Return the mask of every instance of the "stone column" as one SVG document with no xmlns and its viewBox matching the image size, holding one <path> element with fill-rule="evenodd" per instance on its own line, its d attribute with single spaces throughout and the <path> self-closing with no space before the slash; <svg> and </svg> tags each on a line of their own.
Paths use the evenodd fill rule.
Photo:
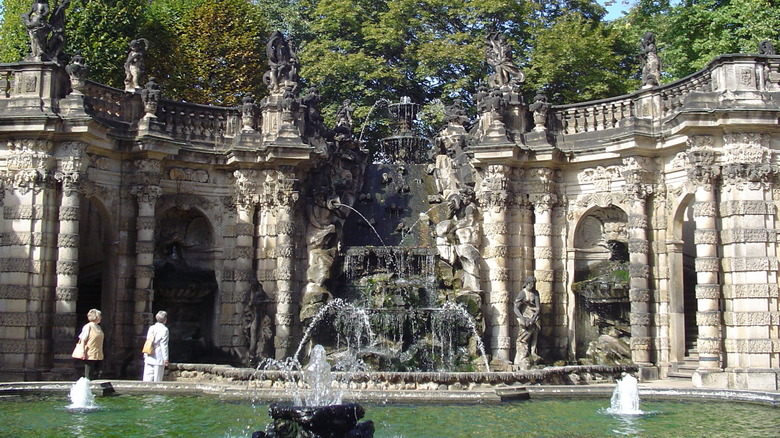
<svg viewBox="0 0 780 438">
<path fill-rule="evenodd" d="M 296 345 L 293 345 L 295 333 L 293 332 L 299 311 L 297 298 L 295 293 L 294 274 L 295 244 L 296 227 L 292 214 L 293 207 L 300 194 L 295 189 L 296 181 L 294 168 L 284 168 L 280 171 L 277 181 L 278 185 L 276 193 L 277 221 L 276 263 L 277 275 L 276 312 L 275 319 L 276 329 L 274 343 L 276 359 L 282 359 L 291 355 Z"/>
<path fill-rule="evenodd" d="M 552 302 L 552 295 L 554 276 L 553 264 L 552 235 L 553 230 L 552 221 L 553 207 L 557 201 L 557 195 L 550 193 L 543 193 L 541 194 L 530 194 L 530 200 L 534 207 L 534 238 L 535 242 L 533 255 L 534 261 L 534 275 L 537 281 L 537 289 L 540 295 L 540 302 L 544 310 L 546 304 L 549 306 Z"/>
<path fill-rule="evenodd" d="M 49 140 L 20 139 L 8 142 L 6 185 L 8 192 L 4 195 L 3 211 L 4 229 L 2 258 L 0 262 L 0 316 L 6 321 L 4 330 L 0 330 L 0 365 L 6 375 L 15 380 L 33 380 L 42 378 L 40 372 L 51 368 L 51 333 L 43 328 L 49 327 L 53 313 L 53 304 L 50 297 L 54 286 L 54 235 L 57 219 L 55 215 L 57 200 L 49 176 L 55 161 L 52 154 L 54 144 Z"/>
<path fill-rule="evenodd" d="M 540 307 L 540 313 L 539 322 L 541 327 L 538 336 L 537 353 L 540 357 L 549 358 L 553 347 L 552 340 L 553 326 L 555 320 L 553 298 L 555 275 L 553 256 L 553 223 L 554 207 L 558 199 L 558 195 L 549 192 L 530 194 L 530 201 L 533 205 L 534 221 L 534 245 L 533 249 L 534 269 L 533 273 L 536 280 L 536 287 L 539 293 Z M 548 169 L 538 169 L 546 171 Z"/>
<path fill-rule="evenodd" d="M 717 203 L 714 183 L 718 169 L 714 166 L 716 157 L 712 147 L 713 140 L 711 136 L 692 136 L 689 141 L 688 157 L 692 167 L 688 171 L 689 180 L 695 185 L 693 211 L 695 224 L 694 241 L 696 248 L 696 257 L 695 261 L 698 335 L 697 346 L 699 357 L 699 368 L 697 373 L 705 373 L 722 370 L 722 336 L 720 316 L 721 307 L 720 262 L 718 251 L 717 224 Z"/>
<path fill-rule="evenodd" d="M 233 281 L 233 288 L 232 293 L 224 293 L 222 300 L 221 319 L 223 326 L 224 340 L 228 342 L 231 347 L 241 349 L 247 345 L 243 335 L 244 295 L 250 289 L 252 280 L 255 275 L 253 268 L 254 233 L 255 229 L 254 222 L 255 207 L 260 200 L 257 191 L 258 171 L 241 169 L 234 172 L 237 185 L 236 214 Z M 225 330 L 224 325 L 232 326 L 232 330 Z M 226 339 L 229 333 L 230 339 Z"/>
<path fill-rule="evenodd" d="M 650 265 L 649 267 L 648 217 L 646 213 L 646 199 L 653 191 L 650 174 L 651 160 L 644 157 L 630 157 L 625 159 L 622 172 L 626 182 L 625 190 L 630 204 L 627 227 L 629 254 L 629 291 L 631 311 L 630 319 L 631 325 L 631 352 L 633 362 L 642 367 L 643 377 L 649 378 L 654 376 L 645 374 L 651 365 L 653 344 L 651 329 L 652 320 L 651 305 L 652 294 L 649 287 Z"/>
<path fill-rule="evenodd" d="M 489 287 L 486 291 L 488 331 L 490 338 L 491 352 L 494 358 L 508 364 L 510 360 L 511 339 L 510 334 L 510 298 L 508 288 L 509 273 L 507 265 L 508 243 L 506 216 L 508 194 L 506 189 L 507 181 L 506 175 L 509 170 L 508 166 L 498 165 L 490 165 L 486 170 L 479 195 L 479 201 L 483 215 L 483 227 L 486 240 L 483 247 L 483 257 L 488 270 Z"/>
<path fill-rule="evenodd" d="M 159 160 L 145 159 L 136 161 L 138 183 L 131 187 L 131 194 L 136 197 L 138 209 L 136 223 L 136 255 L 133 327 L 135 327 L 135 336 L 139 344 L 145 335 L 145 329 L 152 321 L 152 304 L 154 300 L 153 282 L 154 274 L 154 268 L 153 264 L 156 204 L 157 199 L 162 195 L 162 189 L 158 184 L 161 176 Z"/>
<path fill-rule="evenodd" d="M 735 133 L 724 135 L 721 201 L 719 205 L 722 224 L 721 234 L 723 283 L 724 361 L 728 371 L 735 373 L 733 386 L 742 389 L 778 389 L 780 370 L 777 321 L 778 309 L 777 298 L 767 294 L 767 285 L 776 285 L 778 280 L 778 260 L 775 223 L 776 206 L 772 195 L 773 181 L 777 170 L 772 164 L 773 154 L 769 147 L 770 135 L 761 133 Z"/>
<path fill-rule="evenodd" d="M 77 285 L 78 281 L 79 265 L 78 255 L 79 239 L 80 198 L 77 190 L 78 180 L 78 173 L 58 173 L 54 177 L 62 183 L 62 197 L 59 214 L 60 228 L 58 238 L 58 255 L 56 267 L 57 284 L 55 295 L 55 315 L 53 328 L 54 350 L 54 368 L 72 368 L 72 359 L 70 355 L 73 342 L 66 342 L 66 340 L 72 341 L 75 326 L 77 328 L 76 302 L 78 295 Z"/>
</svg>

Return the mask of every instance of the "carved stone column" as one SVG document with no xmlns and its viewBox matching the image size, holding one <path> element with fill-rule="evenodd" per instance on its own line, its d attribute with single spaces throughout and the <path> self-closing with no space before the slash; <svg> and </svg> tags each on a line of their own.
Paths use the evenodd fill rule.
<svg viewBox="0 0 780 438">
<path fill-rule="evenodd" d="M 59 208 L 59 231 L 57 243 L 56 286 L 54 309 L 53 338 L 54 368 L 72 370 L 72 359 L 70 355 L 73 347 L 72 337 L 77 326 L 76 303 L 78 295 L 79 253 L 80 235 L 79 237 L 80 198 L 78 190 L 81 176 L 85 166 L 84 153 L 86 145 L 82 143 L 73 143 L 63 146 L 64 157 L 60 161 L 59 170 L 54 173 L 55 180 L 61 183 L 62 196 Z"/>
<path fill-rule="evenodd" d="M 629 157 L 624 160 L 624 165 L 621 170 L 626 181 L 625 190 L 631 206 L 629 212 L 627 225 L 629 253 L 629 289 L 631 312 L 630 316 L 631 328 L 631 352 L 633 362 L 641 366 L 647 367 L 651 365 L 653 345 L 651 333 L 652 318 L 651 305 L 652 296 L 649 280 L 650 273 L 648 232 L 649 228 L 648 217 L 646 211 L 646 199 L 653 191 L 651 172 L 651 160 L 644 157 Z"/>
<path fill-rule="evenodd" d="M 530 199 L 534 209 L 534 275 L 537 281 L 537 288 L 540 294 L 540 303 L 549 305 L 552 301 L 552 284 L 554 280 L 553 260 L 552 259 L 552 213 L 553 207 L 557 201 L 557 195 L 550 193 L 543 194 L 531 194 Z"/>
<path fill-rule="evenodd" d="M 47 140 L 29 139 L 19 139 L 8 142 L 7 174 L 5 184 L 7 192 L 4 197 L 3 210 L 3 253 L 0 262 L 0 309 L 6 328 L 0 335 L 0 346 L 3 352 L 0 364 L 5 372 L 19 380 L 29 380 L 42 378 L 37 372 L 50 365 L 51 340 L 49 332 L 41 329 L 51 322 L 52 312 L 50 293 L 54 284 L 53 262 L 55 257 L 53 237 L 57 222 L 56 211 L 56 193 L 51 184 L 50 173 L 54 168 L 53 143 Z"/>
<path fill-rule="evenodd" d="M 697 347 L 699 355 L 699 372 L 720 371 L 722 367 L 721 291 L 720 273 L 720 261 L 718 250 L 717 222 L 718 218 L 717 202 L 714 183 L 717 176 L 717 169 L 715 165 L 716 156 L 712 146 L 714 139 L 710 136 L 694 136 L 689 139 L 688 157 L 692 166 L 689 170 L 689 179 L 695 186 L 695 200 L 693 207 L 695 226 L 694 242 L 696 246 L 696 257 L 695 261 L 698 335 Z"/>
<path fill-rule="evenodd" d="M 227 310 L 226 320 L 228 324 L 233 326 L 230 335 L 230 344 L 233 348 L 244 346 L 242 321 L 233 319 L 233 315 L 238 315 L 239 319 L 244 314 L 243 303 L 244 294 L 251 288 L 250 282 L 255 274 L 253 270 L 254 233 L 255 227 L 253 223 L 255 208 L 259 201 L 257 190 L 258 172 L 254 170 L 242 170 L 234 171 L 237 187 L 236 212 L 236 222 L 235 231 L 236 239 L 234 251 L 235 257 L 233 280 L 233 292 L 223 296 L 223 305 Z M 229 294 L 233 299 L 226 298 Z"/>
<path fill-rule="evenodd" d="M 295 293 L 294 274 L 295 244 L 296 226 L 292 214 L 293 207 L 299 196 L 295 186 L 297 182 L 294 169 L 290 168 L 282 168 L 279 173 L 277 181 L 276 201 L 277 207 L 277 225 L 276 264 L 277 274 L 276 313 L 275 319 L 276 327 L 274 342 L 276 359 L 282 359 L 291 355 L 295 333 L 293 332 L 299 311 L 298 306 L 298 300 Z"/>
<path fill-rule="evenodd" d="M 136 197 L 138 208 L 136 224 L 136 247 L 135 286 L 133 325 L 135 329 L 135 335 L 138 341 L 145 335 L 145 330 L 152 319 L 152 304 L 154 300 L 153 286 L 154 270 L 153 265 L 156 204 L 157 199 L 162 195 L 162 189 L 158 184 L 161 177 L 159 160 L 145 159 L 136 161 L 138 181 L 130 190 L 132 195 Z"/>
<path fill-rule="evenodd" d="M 778 260 L 775 224 L 776 206 L 772 195 L 773 181 L 777 172 L 768 134 L 758 133 L 735 133 L 724 135 L 721 202 L 719 203 L 722 227 L 720 238 L 722 245 L 723 299 L 722 314 L 724 325 L 724 362 L 727 369 L 736 373 L 735 387 L 745 389 L 762 387 L 772 390 L 778 389 L 780 366 L 777 359 L 780 347 L 776 316 L 778 312 L 777 298 L 768 293 L 767 285 L 778 285 Z"/>
<path fill-rule="evenodd" d="M 509 273 L 507 265 L 508 243 L 506 216 L 507 210 L 508 193 L 506 189 L 508 166 L 498 165 L 490 165 L 486 170 L 479 195 L 479 200 L 483 216 L 483 228 L 486 239 L 483 250 L 483 257 L 488 268 L 489 287 L 486 291 L 487 311 L 487 328 L 490 338 L 491 352 L 494 358 L 506 363 L 510 361 L 511 340 L 510 335 L 510 298 L 508 288 Z"/>
</svg>

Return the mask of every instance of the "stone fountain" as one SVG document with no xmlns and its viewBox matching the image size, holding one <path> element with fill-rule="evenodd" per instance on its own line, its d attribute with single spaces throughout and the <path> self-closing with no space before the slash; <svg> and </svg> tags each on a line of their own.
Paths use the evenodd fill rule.
<svg viewBox="0 0 780 438">
<path fill-rule="evenodd" d="M 252 438 L 306 438 L 311 437 L 334 438 L 348 437 L 355 438 L 373 438 L 374 426 L 372 421 L 358 422 L 366 415 L 363 407 L 355 403 L 341 403 L 341 393 L 333 390 L 331 368 L 327 361 L 324 348 L 317 344 L 312 350 L 309 364 L 303 372 L 307 391 L 302 400 L 298 399 L 293 405 L 278 403 L 273 403 L 269 408 L 269 414 L 273 420 L 264 431 L 255 432 Z M 297 360 L 287 363 L 297 364 Z"/>
</svg>

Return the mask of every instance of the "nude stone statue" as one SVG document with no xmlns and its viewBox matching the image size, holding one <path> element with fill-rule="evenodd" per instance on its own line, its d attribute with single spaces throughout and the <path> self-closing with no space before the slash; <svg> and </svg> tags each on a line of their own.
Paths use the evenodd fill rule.
<svg viewBox="0 0 780 438">
<path fill-rule="evenodd" d="M 539 293 L 536 288 L 536 277 L 530 276 L 525 281 L 522 289 L 518 294 L 514 302 L 514 312 L 518 319 L 519 331 L 516 346 L 516 353 L 514 364 L 521 369 L 527 369 L 529 365 L 537 362 L 538 358 L 536 351 L 537 345 L 538 333 L 540 329 L 539 317 L 540 311 L 540 302 Z"/>
</svg>

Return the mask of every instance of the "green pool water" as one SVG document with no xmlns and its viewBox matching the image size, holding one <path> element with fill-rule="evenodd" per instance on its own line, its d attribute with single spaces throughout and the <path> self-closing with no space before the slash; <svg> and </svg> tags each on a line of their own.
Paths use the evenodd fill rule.
<svg viewBox="0 0 780 438">
<path fill-rule="evenodd" d="M 603 413 L 609 406 L 609 399 L 590 399 L 557 399 L 508 402 L 499 404 L 451 405 L 434 404 L 420 405 L 362 403 L 366 410 L 366 419 L 375 421 L 377 438 L 468 437 L 488 438 L 517 437 L 780 437 L 780 409 L 763 405 L 721 401 L 686 400 L 682 401 L 643 401 L 640 408 L 647 413 L 638 416 L 624 417 Z M 0 396 L 0 437 L 80 437 L 89 438 L 112 437 L 171 437 L 226 438 L 250 437 L 252 431 L 263 429 L 268 422 L 267 405 L 253 405 L 249 402 L 227 401 L 208 396 L 128 395 L 96 398 L 97 409 L 89 411 L 70 410 L 67 394 L 44 396 Z"/>
</svg>

